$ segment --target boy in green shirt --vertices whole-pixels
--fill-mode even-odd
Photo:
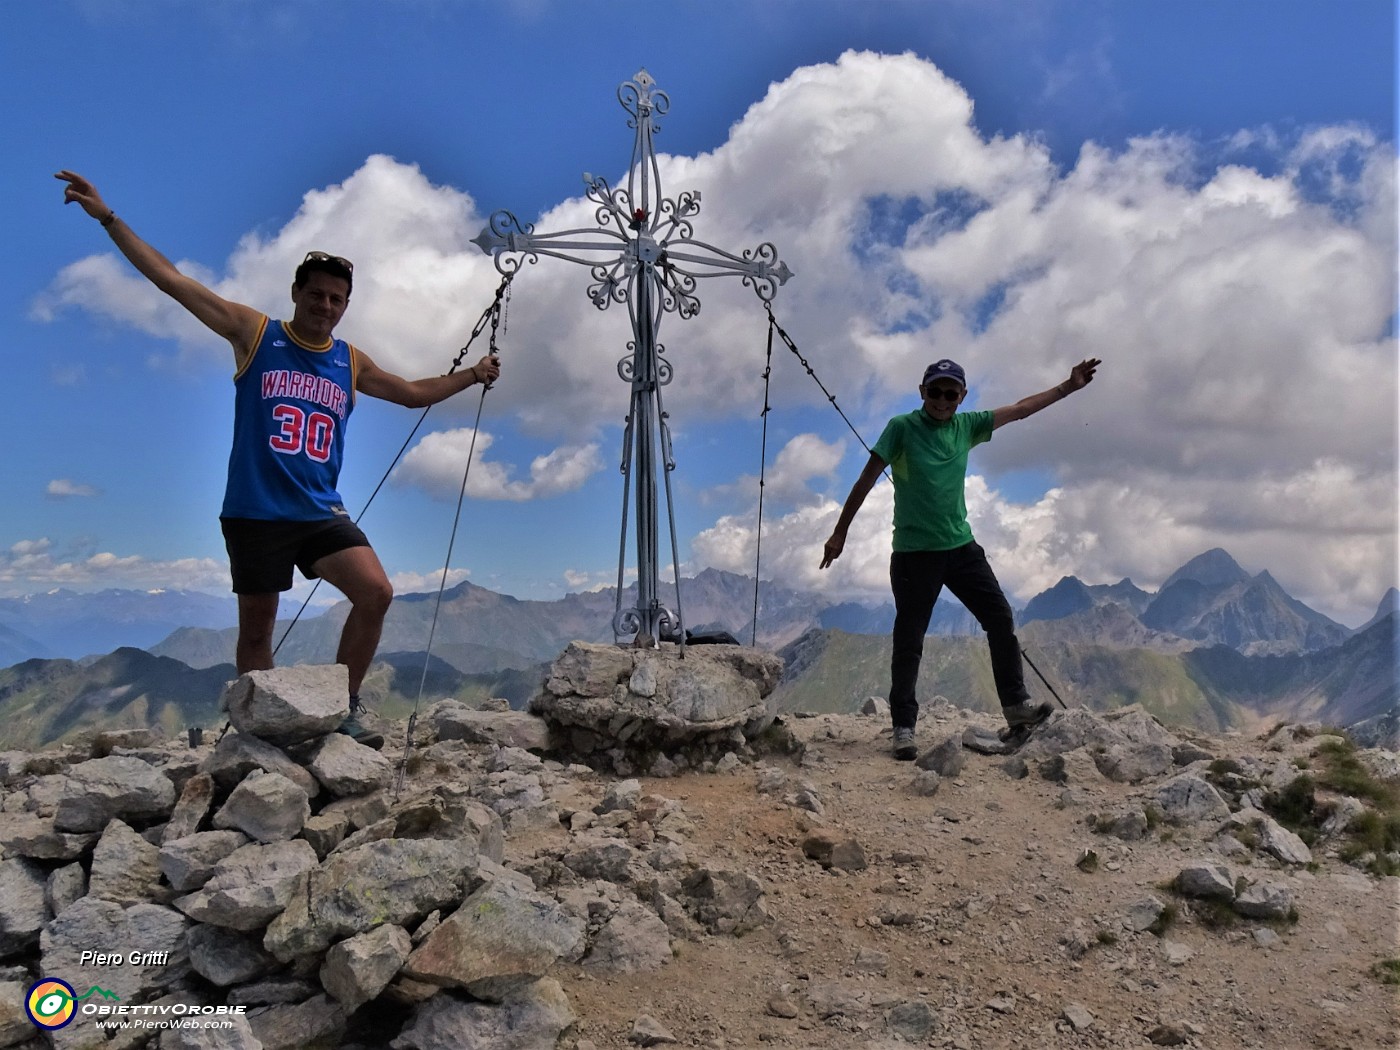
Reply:
[[[967,391],[964,369],[946,358],[929,366],[919,387],[922,408],[890,420],[848,496],[832,535],[824,544],[823,570],[841,555],[850,524],[884,469],[890,467],[895,487],[894,536],[890,570],[895,607],[889,700],[894,731],[894,758],[906,761],[917,757],[914,732],[918,711],[915,689],[925,634],[938,596],[945,584],[982,626],[987,635],[995,683],[1005,719],[1012,728],[1035,724],[1050,715],[1050,704],[1033,704],[1025,687],[1012,610],[968,524],[964,492],[968,453],[972,447],[990,439],[994,429],[1027,417],[1089,384],[1102,361],[1088,358],[1072,368],[1069,379],[1053,388],[992,411],[957,413]]]

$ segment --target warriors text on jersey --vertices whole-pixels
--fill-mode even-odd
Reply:
[[[265,318],[252,354],[235,375],[235,420],[222,517],[288,521],[311,521],[347,515],[336,487],[342,459],[345,425],[354,403],[354,384],[357,367],[355,348],[336,338],[317,348],[298,340],[283,322]]]

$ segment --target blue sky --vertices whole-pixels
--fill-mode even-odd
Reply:
[[[588,221],[580,173],[623,177],[632,138],[614,91],[644,65],[672,99],[658,139],[665,195],[703,189],[695,236],[733,248],[772,239],[797,275],[774,300],[775,312],[869,442],[910,397],[925,363],[949,355],[968,366],[974,407],[994,407],[1058,382],[1083,355],[1106,361],[1095,385],[975,451],[968,496],[975,529],[1008,587],[1021,601],[1066,575],[1154,587],[1186,558],[1217,545],[1344,623],[1360,623],[1395,579],[1395,8],[1390,2],[985,0],[615,3],[611,2],[23,0],[0,6],[0,205],[5,227],[0,303],[9,405],[1,416],[0,595],[113,586],[227,588],[217,519],[231,424],[231,354],[136,278],[91,219],[61,204],[60,167],[85,173],[140,235],[223,294],[280,316],[293,264],[311,247],[356,260],[356,296],[339,332],[405,375],[445,371],[497,280],[470,240],[498,207],[545,228]],[[622,485],[617,470],[627,391],[614,372],[629,335],[624,311],[590,306],[584,269],[547,260],[521,274],[511,303],[501,382],[488,398],[451,575],[523,597],[551,597],[614,579]],[[752,571],[765,315],[751,292],[707,282],[698,319],[666,318],[682,566]],[[763,575],[850,598],[887,594],[888,493],[875,492],[835,570],[817,573],[820,546],[865,455],[792,357],[777,351],[770,422]],[[414,451],[363,521],[401,591],[437,586],[476,396],[435,408]],[[358,511],[417,416],[363,399],[352,420],[342,492]]]

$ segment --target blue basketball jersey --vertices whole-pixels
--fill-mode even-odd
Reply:
[[[336,338],[317,348],[298,340],[282,321],[265,318],[253,352],[235,376],[234,432],[222,516],[281,521],[311,521],[347,515],[337,488],[342,459],[346,421],[354,404],[356,352],[347,342]]]

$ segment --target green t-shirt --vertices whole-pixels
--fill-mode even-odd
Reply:
[[[921,408],[890,420],[872,451],[889,465],[895,490],[893,550],[899,552],[954,549],[973,541],[967,517],[964,489],[969,449],[992,438],[994,414],[990,411],[958,413],[945,423],[934,422]]]

